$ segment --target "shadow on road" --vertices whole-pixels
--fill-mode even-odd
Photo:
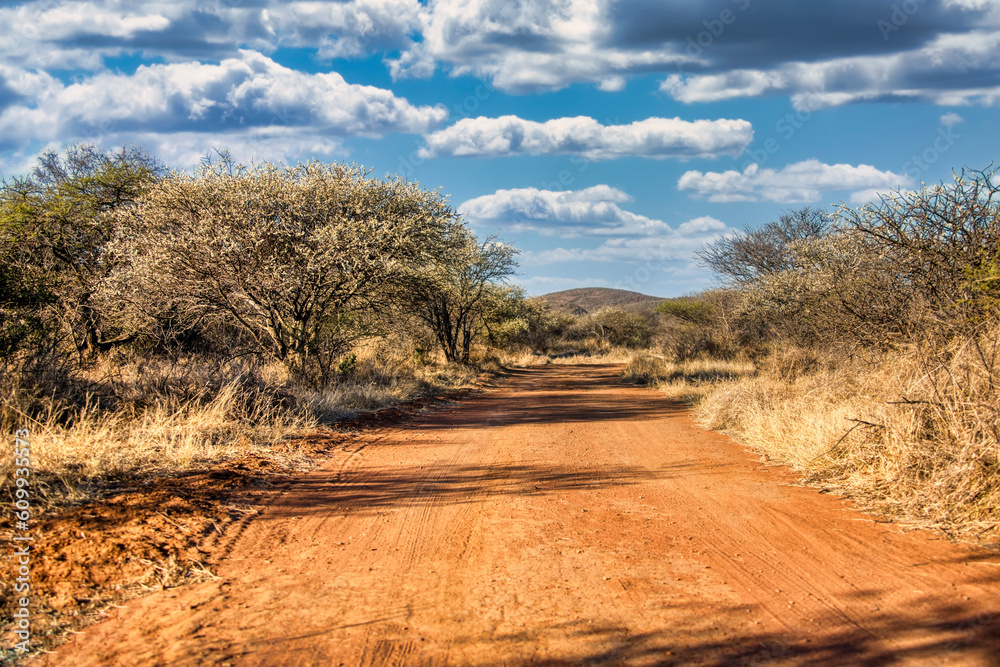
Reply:
[[[511,633],[493,633],[453,638],[452,645],[461,646],[474,655],[480,652],[496,656],[502,664],[520,667],[568,667],[578,665],[614,665],[635,664],[668,666],[699,665],[706,667],[797,665],[835,665],[867,667],[901,664],[937,665],[941,664],[996,665],[1000,650],[1000,609],[991,613],[974,613],[957,603],[930,608],[920,621],[917,615],[895,618],[845,631],[816,632],[814,628],[777,633],[748,630],[735,635],[723,636],[716,625],[739,625],[762,611],[753,604],[718,609],[707,619],[704,607],[694,603],[673,604],[682,620],[677,627],[666,627],[654,631],[636,632],[629,627],[583,619]],[[399,608],[367,622],[332,626],[308,632],[270,638],[268,643],[308,646],[318,637],[360,626],[370,626],[378,638],[371,643],[382,658],[396,657],[398,664],[433,664],[413,653],[414,637],[402,625],[413,608]],[[513,659],[524,647],[566,646],[561,657]],[[817,619],[819,627],[844,628],[837,615]],[[359,664],[385,664],[391,661],[363,660]],[[868,596],[879,597],[880,591],[866,591]]]
[[[531,644],[558,635],[580,644],[600,644],[600,649],[556,659],[510,662],[506,664],[557,667],[586,664],[700,665],[714,667],[741,665],[845,665],[867,667],[901,664],[962,664],[987,666],[1000,664],[1000,609],[993,613],[979,614],[962,610],[960,605],[950,605],[930,613],[925,622],[891,618],[878,625],[866,625],[866,629],[825,634],[803,632],[800,638],[794,630],[782,634],[749,632],[738,636],[722,637],[708,629],[698,640],[680,645],[671,639],[677,635],[671,630],[635,634],[622,627],[588,625],[546,629],[537,634],[551,633],[549,637],[539,636],[510,638]],[[723,611],[721,615],[747,616],[746,608]],[[504,637],[483,637],[483,643],[504,642]],[[949,618],[947,623],[936,622],[935,617]]]
[[[524,425],[590,423],[608,421],[650,421],[683,414],[687,409],[682,403],[672,401],[651,392],[649,398],[632,403],[619,401],[613,403],[597,391],[590,395],[568,392],[545,392],[543,405],[539,405],[543,397],[532,395],[505,397],[501,400],[486,399],[479,402],[467,404],[462,410],[455,411],[447,420],[437,420],[415,426],[420,429],[485,428]]]
[[[501,496],[537,496],[581,489],[617,488],[684,473],[684,465],[677,469],[654,470],[645,468],[554,468],[550,465],[502,465],[492,466],[443,464],[438,466],[406,467],[393,470],[382,468],[359,468],[325,476],[318,474],[295,482],[296,494],[281,497],[262,519],[265,520],[327,512],[333,509],[342,513],[360,513],[398,506],[411,506],[417,503],[451,504],[474,503]]]

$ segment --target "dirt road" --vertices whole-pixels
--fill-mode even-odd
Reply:
[[[696,664],[1000,664],[1000,557],[874,521],[835,497],[795,486],[789,472],[766,466],[726,437],[699,429],[682,408],[650,390],[619,385],[614,367],[548,367],[517,371],[502,387],[399,426],[360,433],[322,467],[274,493],[262,515],[248,525],[216,568],[219,580],[166,591],[135,600],[35,664],[289,665]]]

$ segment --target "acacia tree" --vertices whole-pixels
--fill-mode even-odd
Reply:
[[[961,172],[953,181],[911,191],[895,191],[859,208],[842,207],[835,223],[820,236],[809,236],[785,243],[777,270],[758,270],[754,278],[740,279],[744,297],[742,312],[748,322],[764,322],[769,328],[807,343],[821,341],[887,348],[937,332],[950,336],[995,315],[997,282],[994,273],[1000,254],[1000,204],[997,200],[998,187],[993,182],[995,170]],[[742,261],[737,252],[727,265],[727,254],[716,244],[714,262],[730,271]]]
[[[400,179],[374,180],[360,167],[315,162],[284,168],[269,163],[241,167],[226,159],[204,165],[197,174],[173,173],[154,188],[134,208],[120,212],[120,234],[114,249],[128,259],[128,270],[120,272],[112,286],[115,298],[131,303],[135,312],[150,317],[168,310],[184,323],[213,317],[236,329],[252,343],[254,350],[282,361],[292,372],[325,382],[333,362],[357,337],[370,332],[373,316],[389,306],[391,295],[407,286],[414,267],[440,260],[446,234],[456,218],[441,195]]]
[[[941,321],[962,315],[955,311],[979,307],[978,298],[997,284],[989,277],[1000,257],[1000,185],[994,183],[997,167],[984,170],[965,170],[955,175],[952,183],[944,183],[911,191],[897,191],[882,196],[878,201],[857,209],[842,207],[840,226],[861,245],[878,251],[883,257],[882,269],[892,275],[895,285],[911,302],[918,302]]]
[[[101,283],[116,266],[106,250],[114,230],[113,213],[131,205],[163,174],[161,165],[141,147],[125,147],[111,153],[88,143],[67,148],[61,153],[50,150],[41,153],[32,172],[4,183],[0,189],[0,232],[5,297],[0,307],[19,307],[23,316],[64,326],[79,352],[89,356],[131,340],[130,332],[110,334],[108,314],[94,298]],[[56,306],[53,312],[41,313],[45,306]]]
[[[516,266],[516,249],[492,237],[481,244],[464,226],[456,224],[451,227],[446,251],[414,277],[406,297],[414,314],[432,330],[448,361],[468,364],[473,343],[488,332],[492,321],[490,314],[505,312],[500,302],[513,296],[504,283]]]
[[[746,285],[762,277],[776,274],[793,268],[792,243],[821,238],[830,231],[829,215],[819,209],[807,207],[802,209],[782,213],[777,221],[769,222],[759,227],[751,227],[741,234],[720,239],[707,245],[694,254],[702,263],[717,274],[736,284]]]

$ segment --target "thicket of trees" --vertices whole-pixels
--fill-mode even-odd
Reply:
[[[238,165],[222,153],[193,173],[167,170],[151,155],[133,146],[113,153],[83,145],[41,154],[32,173],[3,183],[0,199],[0,348],[8,372],[25,376],[40,370],[84,368],[113,349],[127,347],[145,354],[255,355],[280,361],[298,380],[320,387],[335,379],[341,359],[357,341],[409,329],[415,339],[429,336],[439,343],[448,361],[468,364],[475,345],[501,341],[503,331],[517,333],[525,311],[523,294],[505,283],[516,267],[516,250],[494,238],[480,243],[439,193],[401,179],[376,179],[360,167],[312,162],[287,168],[271,164]]]
[[[401,179],[377,179],[360,167],[316,162],[287,167],[270,164],[237,165],[223,153],[194,172],[170,171],[143,150],[131,147],[112,152],[82,145],[40,155],[31,173],[4,183],[0,191],[0,350],[9,373],[25,375],[54,368],[82,368],[118,348],[154,355],[249,355],[278,361],[299,381],[322,387],[336,380],[344,359],[359,341],[391,336],[408,340],[414,354],[425,359],[429,340],[449,362],[469,364],[477,346],[550,352],[655,347],[678,358],[764,354],[774,343],[881,350],[916,341],[970,336],[995,320],[1000,296],[1000,216],[994,170],[961,173],[953,183],[888,195],[868,206],[831,212],[810,208],[784,213],[779,219],[705,246],[698,259],[725,280],[721,289],[663,303],[656,312],[611,307],[579,317],[554,314],[506,282],[516,268],[516,249],[495,238],[479,241],[439,193]]]
[[[95,296],[115,265],[105,251],[114,233],[113,212],[136,202],[163,173],[162,165],[139,148],[125,148],[111,154],[88,145],[73,146],[62,153],[43,151],[31,173],[4,183],[0,192],[0,353],[7,357],[24,348],[36,348],[54,352],[61,348],[71,349],[81,357],[91,357],[134,338],[113,330]]]
[[[858,208],[843,207],[833,215],[807,209],[782,216],[780,220],[740,236],[715,243],[700,254],[704,263],[728,280],[728,289],[738,295],[729,314],[738,341],[759,343],[777,339],[803,345],[840,345],[885,350],[916,341],[967,336],[996,318],[997,268],[1000,257],[1000,205],[994,170],[961,172],[954,181],[913,191],[890,192],[877,201]]]
[[[698,412],[714,428],[726,428],[773,457],[808,471],[810,482],[825,482],[882,511],[979,539],[996,531],[1000,501],[1000,319],[1000,201],[995,169],[960,172],[953,181],[915,190],[893,192],[857,209],[845,206],[828,215],[809,210],[788,214],[775,222],[707,247],[700,258],[724,279],[724,288],[667,306],[675,319],[685,320],[692,356],[727,356],[752,369],[739,378],[707,388]]]

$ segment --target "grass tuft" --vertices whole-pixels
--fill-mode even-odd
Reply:
[[[96,499],[147,479],[175,474],[246,455],[264,456],[288,468],[307,465],[307,456],[288,444],[295,436],[321,426],[426,395],[475,385],[481,368],[437,363],[419,364],[411,358],[376,345],[359,349],[348,374],[324,389],[294,383],[283,366],[250,359],[222,361],[199,356],[180,360],[132,358],[108,358],[89,370],[71,375],[52,373],[7,387],[0,402],[0,420],[10,432],[27,427],[30,432],[33,496],[39,507],[51,510]],[[1,457],[2,494],[13,494],[13,457]]]
[[[804,473],[807,482],[824,486],[854,498],[865,507],[916,525],[939,528],[954,536],[977,538],[1000,526],[1000,398],[995,390],[1000,382],[1000,326],[951,344],[914,346],[890,352],[875,360],[818,355],[815,351],[780,350],[761,362],[756,373],[744,373],[702,384],[694,395],[697,418],[708,428],[726,432],[770,458]],[[676,392],[677,380],[671,375],[658,380],[668,393]]]

